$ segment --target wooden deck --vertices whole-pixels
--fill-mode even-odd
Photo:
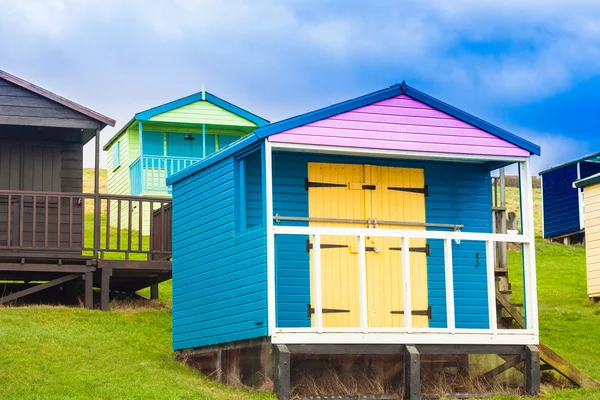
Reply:
[[[94,308],[94,288],[100,288],[100,308],[107,311],[111,294],[133,294],[140,289],[151,287],[152,297],[158,297],[158,283],[171,278],[171,248],[170,199],[119,195],[18,191],[0,190],[0,286],[5,287],[0,292],[0,304],[5,304],[56,286],[66,287],[68,282],[79,280],[79,286],[83,286],[84,302],[87,308]]]

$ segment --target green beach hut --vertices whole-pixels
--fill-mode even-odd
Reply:
[[[115,194],[141,196],[170,196],[170,189],[166,184],[166,178],[230,144],[258,128],[268,123],[268,121],[210,93],[203,91],[180,99],[137,113],[105,144],[104,149],[107,153],[108,193]]]

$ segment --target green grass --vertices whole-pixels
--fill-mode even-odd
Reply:
[[[595,379],[600,381],[600,330],[600,305],[592,303],[587,299],[585,249],[581,246],[567,246],[547,242],[538,237],[542,235],[541,189],[533,189],[535,233],[538,238],[536,242],[537,280],[540,335],[540,340]],[[509,251],[509,274],[513,292],[512,303],[523,303],[522,260],[521,251]],[[571,389],[567,390],[549,390],[545,388],[543,397],[550,399],[600,399],[600,390]],[[508,187],[506,191],[507,210],[516,212],[519,219],[519,189]],[[499,399],[517,399],[517,396],[500,396]]]
[[[567,246],[538,239],[536,243],[539,319],[541,340],[569,361],[597,380],[600,380],[600,319],[600,305],[591,303],[587,298],[586,281],[585,249],[581,246]],[[512,299],[514,303],[523,302],[522,264],[520,251],[509,251],[509,274],[514,293]],[[562,390],[549,393],[546,398],[555,399],[579,398],[583,399],[600,398],[600,390]]]
[[[120,234],[114,226],[110,226],[110,232],[109,245],[107,248],[106,227],[107,229],[106,218],[106,214],[104,211],[101,216],[101,225],[100,240],[101,248],[116,249],[129,249],[129,229],[121,229]],[[84,244],[85,248],[93,248],[94,244],[94,213],[86,213],[85,217],[84,232]],[[140,235],[140,231],[131,229],[131,246],[132,250],[138,250],[141,239],[142,251],[148,251],[150,248],[150,239],[149,235]],[[105,251],[104,258],[108,260],[125,260],[125,253],[114,251]],[[147,254],[137,253],[131,253],[129,258],[132,260],[147,260]],[[92,255],[92,251],[84,251],[83,255]],[[116,243],[119,236],[120,238],[120,243]]]
[[[154,310],[112,312],[88,311],[76,308],[56,307],[30,307],[26,308],[5,308],[0,311],[0,398],[5,399],[220,399],[272,399],[271,394],[260,392],[237,391],[210,381],[193,370],[177,362],[172,353],[170,340],[171,312]]]

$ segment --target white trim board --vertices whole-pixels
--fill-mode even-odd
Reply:
[[[377,157],[396,158],[448,161],[472,162],[477,163],[492,161],[507,162],[512,163],[526,161],[529,157],[501,156],[448,153],[424,152],[374,149],[316,145],[308,145],[272,142],[268,141],[273,149],[277,150],[295,152],[305,152],[327,154],[334,154]]]
[[[301,226],[293,226],[277,225],[270,228],[268,232],[278,235],[316,235],[314,234],[337,236],[357,236],[392,237],[401,238],[405,237],[427,239],[442,239],[485,241],[521,243],[529,243],[533,241],[532,235],[520,234],[496,234],[488,233],[436,231],[429,231],[398,229],[366,228],[349,228]]]
[[[451,334],[429,333],[366,333],[296,333],[287,332],[275,334],[271,336],[271,343],[274,344],[450,344],[472,344],[495,345],[535,345],[539,344],[539,339],[538,335],[532,334],[497,334],[461,333]]]
[[[583,230],[585,226],[584,202],[584,198],[583,200],[584,195],[583,188],[577,188],[578,194],[578,202],[579,220],[580,230]],[[577,164],[577,180],[581,180],[581,164],[579,161]]]
[[[272,173],[272,157],[271,144],[265,140],[265,170],[266,200],[267,232],[267,292],[268,326],[268,332],[271,336],[275,331],[276,324],[275,267],[275,237],[271,232],[273,229],[273,219],[269,216],[273,215],[273,196]]]
[[[545,224],[544,203],[544,190],[543,175],[540,175],[540,185],[541,205],[541,212],[542,232],[542,237],[544,238],[546,237],[545,228]]]

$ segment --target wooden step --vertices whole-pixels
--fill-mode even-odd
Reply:
[[[572,364],[562,357],[557,353],[541,342],[540,342],[538,346],[540,353],[540,359],[550,366],[559,373],[572,382],[577,385],[584,388],[600,388],[600,382],[595,380]],[[511,316],[518,325],[522,328],[525,326],[525,321],[519,310],[507,301],[497,289],[496,291],[496,300]]]

